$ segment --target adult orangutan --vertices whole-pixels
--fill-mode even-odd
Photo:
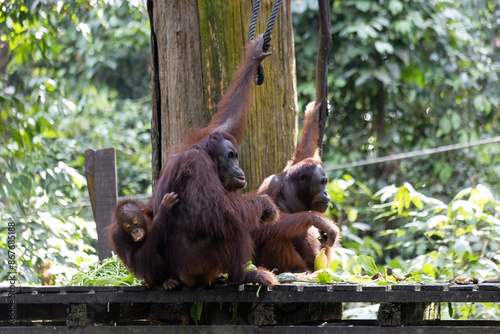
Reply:
[[[155,223],[167,225],[163,236],[164,256],[174,277],[189,287],[212,285],[222,273],[228,273],[227,284],[257,283],[268,286],[275,282],[275,276],[266,270],[245,271],[244,266],[252,258],[254,245],[249,231],[258,226],[261,221],[271,221],[276,218],[277,210],[268,196],[245,196],[234,193],[246,185],[244,172],[239,168],[238,157],[238,143],[242,138],[246,116],[253,90],[253,77],[261,61],[271,53],[263,53],[263,36],[250,41],[245,57],[217,108],[217,112],[206,128],[191,132],[184,145],[180,145],[169,158],[162,170],[154,189],[151,202]],[[160,210],[161,199],[170,191],[179,194],[179,202],[167,215]]]
[[[325,189],[328,179],[318,152],[318,146],[319,128],[318,124],[320,104],[314,107],[314,103],[310,103],[306,109],[305,120],[301,139],[292,158],[282,172],[270,176],[264,180],[258,190],[258,194],[266,194],[271,197],[280,210],[280,219],[276,224],[268,225],[262,225],[252,233],[255,244],[255,252],[254,263],[269,269],[275,269],[279,272],[296,271],[294,272],[314,271],[314,259],[323,247],[330,264],[331,248],[338,239],[339,230],[335,223],[321,215],[327,210],[330,201],[330,197]]]

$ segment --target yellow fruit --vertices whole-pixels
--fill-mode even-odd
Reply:
[[[316,271],[322,269],[326,269],[327,263],[327,258],[325,252],[325,248],[322,248],[319,254],[315,257],[314,266],[314,270]]]

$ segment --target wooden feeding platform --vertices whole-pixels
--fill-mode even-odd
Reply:
[[[459,285],[439,284],[417,285],[367,286],[350,284],[306,285],[280,284],[269,290],[253,285],[227,286],[215,286],[211,289],[198,290],[184,289],[176,291],[153,290],[145,286],[121,287],[86,286],[46,287],[17,287],[14,299],[8,297],[8,288],[0,289],[0,333],[10,333],[22,329],[23,333],[47,333],[80,330],[85,333],[227,333],[301,333],[305,330],[309,333],[436,333],[499,333],[500,321],[490,321],[440,320],[441,303],[454,302],[478,303],[489,302],[500,303],[500,284]],[[342,303],[382,303],[377,319],[367,320],[342,319]],[[16,304],[16,326],[9,326],[8,309],[11,300]],[[199,319],[195,322],[191,312],[198,306],[202,307]]]

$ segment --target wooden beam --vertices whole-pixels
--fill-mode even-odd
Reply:
[[[112,211],[117,202],[118,194],[117,187],[116,158],[114,148],[108,148],[95,151],[90,149],[85,152],[85,173],[87,180],[89,195],[96,224],[98,239],[98,255],[100,260],[111,256],[112,252],[112,248],[107,235],[105,229],[111,222]]]

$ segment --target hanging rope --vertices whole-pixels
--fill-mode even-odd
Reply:
[[[271,35],[277,16],[281,4],[281,0],[278,0],[274,1],[269,20],[266,29],[264,33],[264,43],[263,50],[267,52],[268,51],[270,47]]]
[[[269,20],[266,29],[264,33],[264,40],[263,51],[266,52],[268,51],[270,47],[271,35],[277,16],[281,4],[281,0],[275,0],[273,4]],[[248,36],[248,40],[250,41],[254,39],[255,35],[257,20],[260,8],[261,0],[255,0],[253,7],[251,19],[249,27]],[[260,85],[263,83],[265,78],[264,71],[262,64],[260,64],[255,75],[254,80],[255,84]]]
[[[330,15],[331,11],[329,0],[318,0],[319,32],[319,39],[316,66],[316,103],[322,103],[319,113],[319,120],[318,124],[319,130],[318,145],[320,157],[322,156],[323,150],[323,140],[327,119],[329,114],[328,91],[328,59],[332,43],[331,26],[331,19]]]
[[[259,0],[255,0],[253,7],[251,19],[249,27],[248,36],[248,40],[249,42],[254,39],[256,29],[256,25],[260,8],[261,1]]]

